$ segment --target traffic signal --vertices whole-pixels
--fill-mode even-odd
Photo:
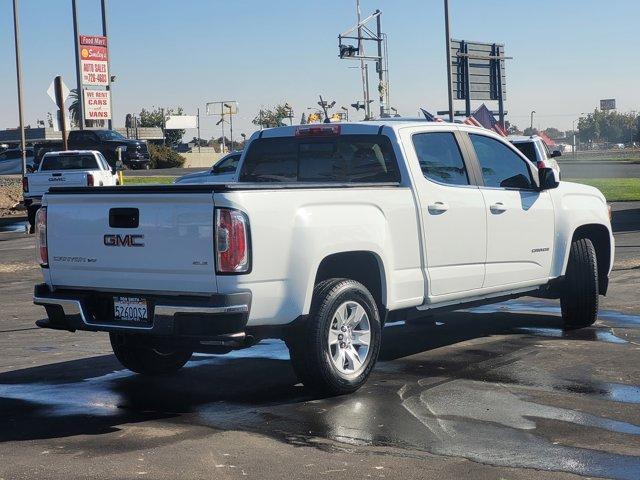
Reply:
[[[339,57],[341,58],[350,57],[354,57],[357,53],[358,55],[359,50],[358,48],[352,45],[341,45],[343,44],[339,45]]]

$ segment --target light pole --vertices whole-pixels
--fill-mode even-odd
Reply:
[[[450,32],[449,9],[448,0],[444,0],[445,29],[446,41],[446,49],[447,71],[447,80],[448,100],[449,120],[452,124],[454,121],[453,97],[452,86],[451,56],[450,39]]]
[[[530,130],[533,131],[533,122],[534,114],[537,112],[535,111],[531,111],[530,116]]]
[[[19,19],[18,0],[13,0],[14,39],[15,43],[15,51],[16,69],[17,81],[18,103],[18,108],[21,142],[21,150],[22,158],[21,165],[23,179],[26,173],[26,152],[23,110],[22,72],[20,50],[20,36]]]
[[[229,110],[230,124],[230,138],[231,146],[230,151],[233,151],[234,148],[233,143],[233,120],[232,106],[226,103],[224,103],[224,107],[228,108]]]
[[[101,11],[102,29],[103,35],[107,40],[107,47],[108,45],[108,19],[107,4],[107,0],[101,0]],[[110,119],[108,121],[108,129],[111,130],[113,129],[113,117],[114,119],[113,111],[112,84],[111,76],[108,76],[107,81],[108,83],[106,88],[109,92]],[[107,59],[107,70],[110,74],[111,71],[110,66],[110,61],[108,56]]]
[[[84,99],[82,87],[81,62],[79,52],[79,47],[78,24],[76,0],[72,0],[72,7],[73,29],[75,53],[76,79],[77,96],[79,120],[79,129],[83,131],[85,126],[84,115],[84,107],[83,103]]]

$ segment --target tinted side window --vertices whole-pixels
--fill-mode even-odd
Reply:
[[[534,187],[530,171],[527,163],[508,147],[501,142],[495,139],[481,135],[469,134],[470,138],[474,147],[482,172],[485,186],[494,187],[526,189],[530,189]]]
[[[437,133],[429,133],[417,134],[413,136],[413,142],[423,174],[427,178],[438,182],[455,185],[469,185],[470,183],[464,162],[457,142],[453,133],[449,132],[439,132]]]
[[[291,182],[297,180],[297,143],[288,138],[274,138],[272,139],[261,139],[252,141],[247,157],[244,161],[240,180],[252,182]]]
[[[396,159],[388,137],[380,135],[341,135],[334,137],[302,138],[294,137],[271,138],[254,140],[250,146],[240,174],[240,181],[253,182],[271,182],[275,181],[310,182],[397,182],[400,178]]]

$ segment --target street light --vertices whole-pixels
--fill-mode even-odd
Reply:
[[[536,111],[531,111],[530,118],[531,118],[530,125],[530,130],[533,131],[533,121],[534,113],[535,115]]]

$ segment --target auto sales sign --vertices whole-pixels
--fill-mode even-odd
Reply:
[[[108,67],[108,53],[107,38],[103,36],[95,36],[79,35],[79,51],[81,67],[82,83],[85,86],[107,86],[109,78]]]

